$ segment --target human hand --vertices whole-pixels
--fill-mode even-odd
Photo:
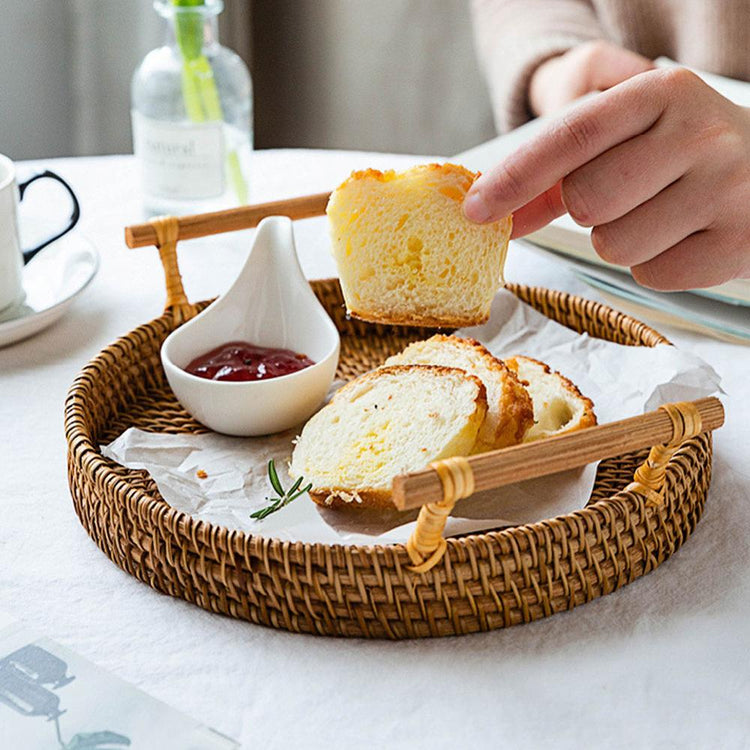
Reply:
[[[578,224],[592,228],[592,245],[603,260],[630,267],[634,277],[643,286],[665,290],[680,290],[710,286],[735,278],[750,278],[750,109],[734,105],[685,69],[650,71],[625,82],[570,110],[493,169],[476,180],[464,202],[466,218],[479,223],[493,221],[514,212],[513,238],[526,235],[567,211]]]
[[[638,74],[654,68],[653,62],[647,58],[601,39],[583,43],[558,56],[546,60],[534,71],[529,86],[529,104],[534,115],[551,115],[570,102],[590,92],[606,90]]]

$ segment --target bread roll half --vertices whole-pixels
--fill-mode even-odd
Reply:
[[[355,172],[332,193],[327,208],[334,255],[348,312],[352,316],[373,322],[455,328],[482,323],[488,319],[493,296],[502,283],[502,272],[512,225],[511,216],[493,224],[476,225],[463,216],[462,204],[465,196],[478,174],[453,164],[417,166],[404,172],[368,170]]]

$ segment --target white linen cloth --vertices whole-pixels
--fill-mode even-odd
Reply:
[[[62,416],[65,393],[82,366],[112,339],[160,313],[164,298],[163,277],[155,250],[124,248],[122,226],[140,220],[135,165],[129,156],[43,162],[69,180],[82,198],[81,230],[98,246],[103,260],[97,279],[63,320],[37,337],[0,351],[0,463],[3,485],[0,525],[0,608],[133,684],[253,748],[331,748],[363,743],[372,748],[540,748],[741,748],[750,742],[750,505],[748,349],[668,329],[659,329],[671,340],[710,363],[721,376],[728,421],[716,434],[713,479],[704,517],[682,549],[657,570],[607,597],[533,624],[480,635],[396,643],[320,638],[275,631],[211,614],[188,603],[159,594],[117,568],[90,541],[74,515],[67,487]],[[255,155],[254,200],[263,200],[330,189],[354,167],[404,167],[423,158],[337,152],[272,151]],[[190,299],[210,298],[225,289],[243,261],[248,232],[183,243],[179,255]],[[544,263],[518,246],[509,251],[508,280],[547,286],[598,298],[559,264]],[[297,236],[303,268],[312,278],[333,275],[322,218],[299,223]]]

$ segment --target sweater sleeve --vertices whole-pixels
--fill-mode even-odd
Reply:
[[[472,18],[479,61],[488,84],[497,128],[501,133],[517,127],[533,117],[528,104],[528,86],[533,73],[542,62],[585,41],[605,38],[590,0],[472,0]]]

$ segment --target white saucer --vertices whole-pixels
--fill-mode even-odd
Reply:
[[[60,239],[41,251],[23,269],[23,285],[26,300],[0,313],[0,348],[36,334],[56,321],[66,312],[76,298],[92,280],[99,268],[99,256],[93,244],[81,233],[76,231]]]

